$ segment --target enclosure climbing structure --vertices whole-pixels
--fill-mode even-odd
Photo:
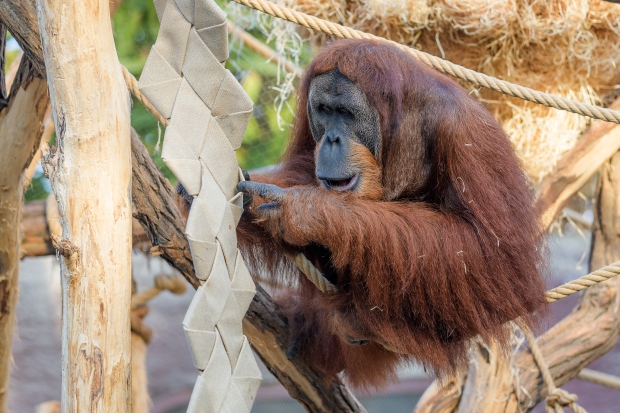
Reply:
[[[52,92],[58,146],[45,152],[43,160],[57,194],[62,234],[53,238],[56,250],[43,246],[41,254],[58,252],[63,264],[67,324],[64,334],[66,343],[80,336],[79,346],[66,346],[67,375],[63,385],[64,411],[80,411],[78,396],[94,411],[130,411],[127,384],[129,377],[129,315],[116,310],[130,306],[129,263],[131,205],[152,245],[152,252],[170,262],[198,291],[184,324],[199,375],[192,401],[192,409],[249,411],[259,378],[247,341],[284,386],[310,412],[365,412],[341,381],[326,384],[312,365],[285,357],[289,329],[266,291],[253,286],[233,241],[242,203],[233,186],[242,178],[233,157],[252,109],[241,88],[221,63],[227,58],[225,15],[213,3],[204,1],[155,1],[163,27],[141,80],[143,100],[167,128],[162,156],[195,198],[195,205],[209,214],[202,216],[195,207],[186,226],[174,203],[172,191],[129,126],[129,100],[121,74],[134,95],[141,96],[131,76],[117,62],[109,25],[107,0],[62,6],[41,0],[7,0],[0,3],[0,18],[22,47],[26,61],[16,84],[15,99],[40,91],[45,76]],[[605,280],[617,274],[617,264],[549,293],[549,301],[588,287],[584,300],[569,317],[536,339],[542,358],[528,349],[516,354],[509,366],[487,348],[473,350],[474,364],[459,377],[431,385],[417,408],[418,412],[490,411],[525,412],[548,396],[549,407],[574,406],[574,397],[555,390],[615,344],[618,333],[619,283]],[[620,126],[595,120],[574,149],[567,152],[553,171],[543,177],[538,194],[539,207],[545,212],[544,224],[547,228],[560,213],[567,201],[602,165],[607,165],[601,190],[611,194],[620,181],[617,174]],[[434,67],[483,87],[612,122],[618,122],[618,99],[605,109],[542,94],[459,68],[434,56],[428,58]],[[244,0],[239,2],[334,37],[363,37],[367,35],[263,0]],[[601,268],[617,260],[610,225],[594,231],[606,244],[594,268]],[[113,188],[97,185],[102,171],[107,173],[109,165],[118,165]],[[613,216],[615,198],[601,196],[601,216]],[[41,124],[49,102],[40,96],[33,124]],[[123,242],[113,247],[107,236],[114,224],[115,234],[123,234]],[[112,321],[107,324],[85,315],[101,313],[101,304]],[[67,21],[91,21],[79,34]],[[86,111],[74,109],[95,96],[98,103]],[[568,347],[577,355],[568,362],[557,354]],[[124,251],[119,254],[93,255],[93,245],[105,251]],[[118,337],[118,347],[107,346],[105,335]],[[76,167],[93,181],[76,180]],[[104,279],[119,290],[105,290]],[[519,372],[519,387],[514,387],[514,372]],[[85,123],[85,114],[101,122]],[[99,268],[110,261],[119,268]],[[1,108],[5,115],[19,105]],[[33,249],[22,248],[23,255],[34,254]],[[83,157],[88,151],[98,157]],[[83,192],[89,196],[70,198]]]

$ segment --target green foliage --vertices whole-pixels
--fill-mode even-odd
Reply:
[[[159,27],[159,23],[153,2],[153,0],[124,0],[116,12],[113,19],[113,30],[118,56],[121,63],[133,74],[137,77],[140,75],[149,52],[157,37]]]
[[[51,190],[49,182],[40,168],[35,173],[30,184],[28,186],[24,195],[25,202],[29,202],[35,200],[46,199]]]
[[[276,84],[277,68],[275,64],[266,62],[265,58],[245,47],[240,47],[234,43],[226,66],[241,82],[255,104],[254,114],[247,129],[242,147],[237,151],[238,161],[243,168],[252,169],[276,163],[283,152],[288,139],[289,129],[288,125],[294,116],[288,107],[284,107],[280,114],[285,124],[278,125],[274,102],[279,92],[273,89]],[[125,0],[117,11],[113,21],[113,28],[119,59],[129,70],[133,74],[138,77],[142,70],[151,47],[156,40],[159,24],[152,0]],[[155,150],[158,140],[163,139],[164,130],[135,98],[132,110],[132,125],[142,138],[157,165],[167,178],[175,183],[176,179],[164,164],[159,154]],[[290,107],[294,107],[294,97],[287,102]],[[225,2],[217,1],[219,5],[225,7]]]
[[[289,126],[293,119],[294,97],[290,98],[279,114],[284,123],[278,124],[277,110],[274,103],[279,93],[275,88],[277,84],[277,66],[273,63],[267,63],[265,58],[246,47],[240,47],[237,42],[232,42],[230,56],[225,67],[230,70],[242,84],[254,103],[254,114],[249,123],[242,146],[237,152],[237,158],[242,168],[250,170],[277,163],[283,152],[288,140]],[[124,0],[114,16],[112,26],[119,60],[134,76],[139,77],[142,71],[151,47],[155,43],[159,28],[159,23],[152,0]],[[177,180],[164,163],[157,149],[158,142],[163,143],[164,129],[135,98],[133,101],[131,122],[160,170],[173,184]],[[25,193],[26,201],[45,198],[50,190],[49,182],[39,170]],[[17,55],[17,51],[7,53],[8,66]],[[264,41],[264,37],[257,30],[252,32],[256,37]],[[218,0],[219,5],[225,7],[226,3]]]
[[[138,78],[142,71],[150,50],[157,37],[159,26],[159,22],[152,0],[124,0],[122,4],[118,9],[113,19],[113,31],[119,60],[132,74]],[[163,126],[159,124],[137,100],[133,99],[131,123],[140,136],[147,149],[158,167],[162,172],[172,183],[176,183],[176,178],[164,164],[159,153],[156,149],[158,140],[163,138],[164,130]]]
[[[254,103],[254,112],[245,133],[243,144],[237,152],[237,159],[242,168],[250,170],[274,164],[278,162],[288,141],[289,125],[293,119],[293,114],[290,108],[294,107],[294,98],[289,99],[289,107],[285,106],[280,114],[284,124],[278,125],[276,109],[274,102],[279,92],[273,88],[276,84],[275,75],[275,65],[264,64],[264,57],[261,64],[256,64],[253,69],[249,71],[243,80],[243,87]],[[268,75],[272,68],[266,69],[260,66],[273,66],[274,71]],[[235,62],[247,62],[240,59]]]

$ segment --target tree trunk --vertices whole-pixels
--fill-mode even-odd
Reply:
[[[620,126],[612,123],[595,120],[580,139],[575,147],[562,157],[554,171],[544,178],[539,187],[537,205],[542,214],[542,222],[546,229],[555,221],[569,201],[598,170],[608,160],[620,149]],[[620,110],[620,98],[611,103],[610,109]]]
[[[23,206],[23,211],[21,225],[22,236],[21,243],[20,258],[42,256],[55,254],[56,252],[52,245],[50,235],[47,227],[45,209],[45,201],[32,201]]]
[[[600,175],[595,204],[595,217],[592,235],[592,241],[590,261],[590,268],[595,269],[616,261],[620,260],[620,152],[617,152],[600,170]]]
[[[57,146],[44,156],[45,169],[51,181],[59,208],[64,235],[54,242],[62,257],[61,278],[63,295],[62,346],[62,363],[63,367],[61,400],[63,412],[130,412],[131,406],[130,314],[131,284],[131,164],[130,141],[130,100],[120,69],[112,36],[108,0],[87,0],[80,2],[37,0],[37,8],[40,33],[57,134]]]
[[[140,335],[132,332],[131,336],[132,366],[132,400],[131,413],[148,413],[151,400],[148,391],[148,380],[146,367],[147,343]]]
[[[38,145],[42,130],[42,121],[49,102],[46,82],[33,70],[28,59],[24,59],[14,83],[8,104],[0,113],[0,187],[0,411],[6,411],[7,392],[11,359],[11,349],[14,330],[19,268],[21,231],[20,227],[22,212],[24,171]],[[0,52],[4,53],[4,46]]]

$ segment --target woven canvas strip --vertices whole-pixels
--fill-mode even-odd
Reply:
[[[213,0],[154,0],[161,26],[157,40],[149,55],[139,83],[140,89],[170,123],[165,132],[162,156],[165,163],[194,198],[186,228],[197,277],[201,283],[184,319],[184,328],[196,367],[200,371],[187,412],[250,412],[256,392],[262,378],[247,340],[242,331],[242,321],[255,293],[255,285],[237,248],[236,228],[242,213],[242,195],[236,191],[236,185],[243,177],[236,161],[235,150],[239,148],[252,111],[252,102],[236,79],[223,65],[228,56],[226,15]]]

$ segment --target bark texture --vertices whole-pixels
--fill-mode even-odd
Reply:
[[[28,257],[33,257],[53,255],[57,252],[52,243],[48,226],[46,222],[46,211],[45,206],[46,202],[42,200],[36,200],[28,203],[23,206],[23,211],[21,225],[22,237],[20,254],[21,258]],[[151,246],[147,235],[139,222],[135,218],[132,222],[132,241],[133,247],[142,250],[148,250]]]
[[[2,100],[6,105],[0,112],[0,294],[0,411],[6,411],[7,392],[11,359],[12,342],[14,330],[19,268],[22,212],[24,171],[38,146],[42,130],[42,121],[49,102],[46,83],[32,67],[28,59],[23,59],[9,97],[4,96]],[[0,70],[5,70],[1,65]]]
[[[45,67],[40,39],[39,28],[37,23],[36,6],[36,0],[6,0],[0,2],[0,21],[4,23],[23,49],[26,55],[29,56],[34,67],[39,74],[45,77]]]
[[[620,125],[601,121],[593,121],[590,128],[580,139],[576,146],[563,157],[558,163],[556,170],[545,178],[539,187],[538,194],[538,206],[542,214],[543,225],[548,228],[560,214],[569,201],[598,170],[608,160],[620,149]],[[610,109],[620,110],[620,98],[611,104]]]
[[[91,0],[72,2],[38,0],[37,11],[58,145],[44,156],[45,169],[51,181],[59,208],[64,236],[54,240],[62,259],[61,268],[63,292],[62,359],[63,369],[61,401],[63,412],[129,412],[131,408],[131,360],[129,311],[131,295],[131,164],[130,141],[130,101],[117,58],[111,29],[108,0]]]
[[[595,269],[616,261],[620,260],[620,152],[617,152],[600,170],[600,175],[595,203],[595,214],[594,227],[592,233],[592,246],[590,260],[590,268]]]

